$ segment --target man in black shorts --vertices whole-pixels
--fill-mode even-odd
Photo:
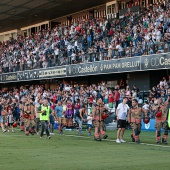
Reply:
[[[116,110],[117,120],[117,127],[118,129],[117,134],[117,138],[116,142],[119,143],[125,142],[123,139],[124,132],[126,127],[126,119],[129,108],[130,107],[126,104],[128,100],[127,96],[126,98],[125,96],[123,99],[123,102],[119,104]]]

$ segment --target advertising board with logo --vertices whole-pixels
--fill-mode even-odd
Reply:
[[[140,70],[140,65],[141,65],[140,61],[140,57],[135,57],[137,58],[133,58],[133,60],[130,58],[128,58],[116,60],[105,61],[100,63],[100,73],[113,73],[120,72],[131,71]]]
[[[170,66],[170,55],[168,54],[160,54],[156,55],[146,56],[141,57],[141,70],[150,70],[154,69],[169,68]]]
[[[62,66],[64,67],[52,68],[44,69],[39,71],[39,77],[40,79],[45,78],[51,78],[51,77],[55,78],[62,77],[66,77],[67,76],[67,72],[66,67]]]
[[[153,70],[165,69],[169,69],[170,67],[170,53],[166,53],[166,54],[162,53],[164,54],[158,54],[145,56],[135,57],[126,58],[109,60],[110,61],[101,61],[82,64],[75,64],[71,65],[54,67],[50,68],[42,69],[31,70],[21,71],[13,73],[9,73],[1,74],[0,77],[0,83],[11,82],[21,81],[38,80],[57,78],[72,77],[80,76],[95,75],[114,73],[142,71]]]
[[[27,71],[17,72],[17,79],[18,81],[22,81],[23,79],[23,81],[28,80],[35,80],[39,79],[39,70],[29,70],[31,71]]]
[[[88,75],[99,74],[100,63],[98,62],[94,63],[82,64],[77,65],[79,64],[75,65],[71,65],[67,67],[67,76],[75,76]]]

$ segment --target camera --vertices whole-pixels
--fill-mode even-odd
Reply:
[[[105,112],[107,114],[110,112],[106,109],[102,112]]]
[[[42,114],[44,116],[48,115],[47,114],[45,110]]]

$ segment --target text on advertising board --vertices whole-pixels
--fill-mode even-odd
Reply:
[[[163,55],[159,55],[147,56],[147,57],[145,56],[141,58],[142,60],[142,68],[140,69],[144,70],[149,69],[153,69],[158,68],[156,69],[162,68],[166,68],[170,66],[170,59],[169,55],[165,54]]]
[[[43,70],[39,71],[39,77],[42,78],[51,77],[66,76],[67,72],[66,74],[66,68],[57,68],[55,69],[51,69]]]
[[[10,74],[6,74],[2,75],[2,81],[6,82],[7,81],[16,81],[17,79],[17,74],[15,73],[8,73]]]
[[[39,71],[37,70],[33,70],[29,71],[17,72],[17,80],[26,80],[39,79]]]
[[[74,74],[72,75],[80,74],[97,73],[99,71],[98,66],[98,65],[91,64],[93,65],[88,65],[84,66],[84,65],[77,66],[73,66],[68,69],[68,73],[69,75]]]

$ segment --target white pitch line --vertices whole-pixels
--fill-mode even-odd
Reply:
[[[61,134],[57,134],[55,135],[62,136],[72,137],[79,138],[92,139],[92,138],[84,136],[73,135],[65,134],[59,135]],[[170,146],[167,146],[163,145],[165,146],[161,145],[152,144],[144,143],[140,143],[141,145],[152,146],[166,148],[170,148]],[[15,136],[24,136],[22,135],[16,135],[18,134],[14,135],[16,134],[6,135],[0,134],[2,136],[9,136],[7,137],[12,136],[10,137]],[[116,142],[116,140],[102,139],[105,141],[112,142]],[[125,143],[134,144],[134,142],[133,142],[127,142]]]
[[[166,148],[170,148],[170,146],[165,146],[153,144],[143,143],[139,143],[142,145],[153,146]],[[91,139],[91,138],[84,136],[70,135],[63,134],[64,137],[65,136],[71,137],[82,138],[86,138]],[[103,141],[116,142],[116,140],[103,139]],[[133,144],[136,142],[125,142],[130,144],[134,143]],[[63,135],[58,134],[56,134],[61,136]],[[118,145],[119,145],[119,144],[118,143]]]

